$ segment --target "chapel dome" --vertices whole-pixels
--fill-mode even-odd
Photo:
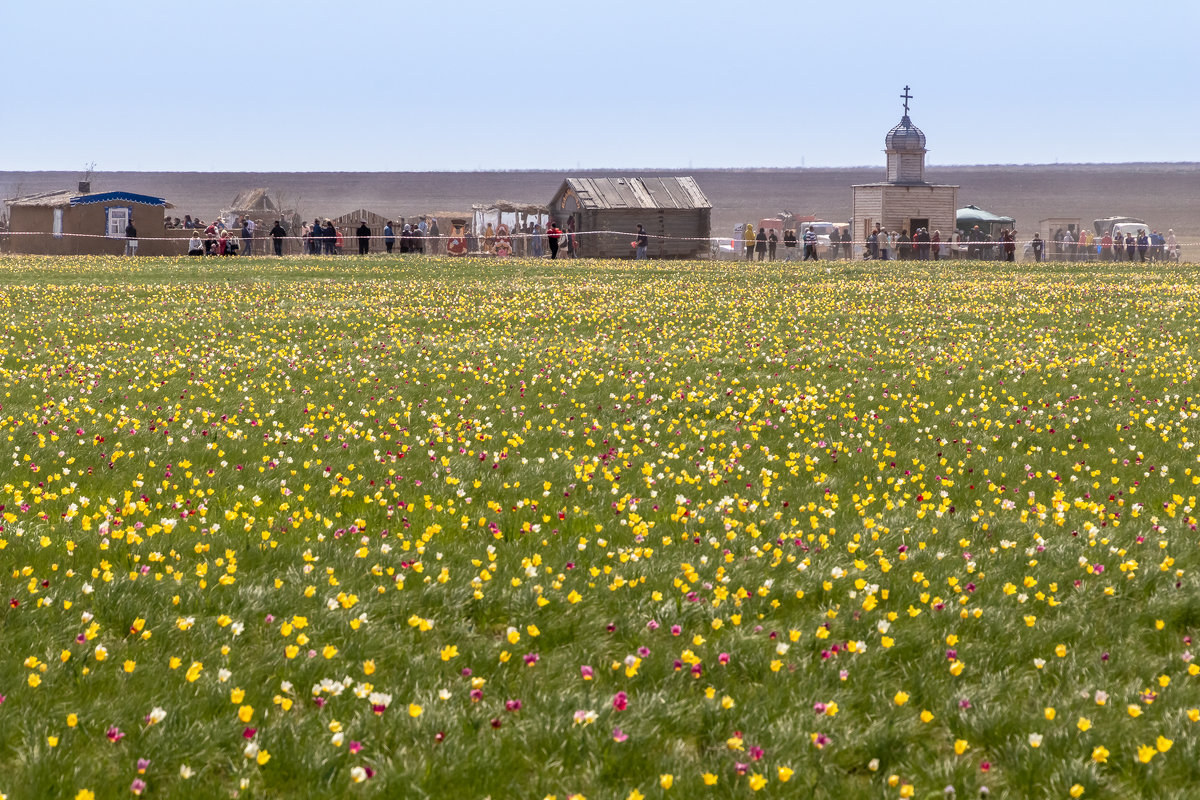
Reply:
[[[913,124],[909,116],[905,114],[899,124],[891,129],[886,136],[885,141],[886,150],[909,151],[924,151],[926,142],[926,138],[923,132]]]

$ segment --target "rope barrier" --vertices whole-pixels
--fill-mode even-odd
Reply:
[[[613,230],[577,231],[569,234],[565,232],[559,237],[562,242],[568,235],[580,238],[594,236],[637,237],[642,234],[649,240],[672,241],[705,241],[715,243],[729,242],[734,247],[757,246],[757,239],[747,239],[725,236],[687,237]],[[928,246],[955,247],[959,249],[978,248],[1001,248],[1007,243],[997,240],[983,241],[955,240],[948,239],[937,242],[889,242],[887,248]],[[41,231],[0,232],[0,236],[35,236],[61,238],[105,239],[123,242],[127,237],[79,233],[57,233]],[[536,234],[519,233],[495,234],[489,237],[482,233],[472,233],[476,240],[493,239],[528,240],[548,238],[544,232]],[[433,235],[410,234],[407,238],[424,243],[444,242],[457,237],[446,234]],[[185,246],[191,241],[190,237],[178,236],[134,236],[137,241],[178,241]],[[871,242],[863,240],[840,241],[818,244],[823,247],[842,246],[869,247]],[[1044,252],[1049,252],[1052,248],[1079,247],[1078,243],[1063,243],[1048,239],[1037,239],[1044,244]],[[284,241],[308,241],[314,238],[323,242],[331,238],[324,236],[311,237],[290,235],[277,238]],[[1104,247],[1126,249],[1129,245],[1122,243],[1107,246],[1097,241],[1083,246],[1091,250]],[[343,234],[343,243],[357,242],[360,237],[355,233]],[[268,234],[256,234],[251,237],[254,241],[268,241],[276,238]],[[385,241],[390,237],[372,233],[367,239],[371,241]],[[1177,240],[1176,246],[1200,244],[1200,240]],[[1023,239],[1012,242],[1018,246],[1031,246],[1034,239]],[[241,234],[230,234],[226,240],[242,240]],[[399,243],[404,237],[400,234],[394,234],[390,239]],[[805,243],[798,236],[795,246],[801,249]],[[776,245],[786,246],[785,240],[779,238]],[[207,236],[197,235],[201,242],[207,241]],[[1132,246],[1156,247],[1154,244],[1139,245]]]

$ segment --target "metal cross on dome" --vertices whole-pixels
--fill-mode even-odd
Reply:
[[[914,97],[909,93],[910,87],[906,85],[904,88],[905,93],[901,96],[904,101],[904,113],[906,117],[909,112],[909,105],[908,101]]]

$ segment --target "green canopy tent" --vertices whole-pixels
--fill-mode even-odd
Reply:
[[[982,209],[974,205],[969,205],[956,211],[956,227],[965,233],[970,231],[977,224],[983,233],[990,236],[994,239],[998,237],[1001,228],[1013,228],[1015,224],[1015,218],[997,215]]]

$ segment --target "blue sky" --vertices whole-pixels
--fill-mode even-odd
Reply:
[[[79,169],[93,161],[99,170],[321,171],[840,166],[882,164],[882,136],[901,116],[901,90],[912,86],[912,120],[927,133],[930,164],[1199,161],[1194,132],[1200,122],[1192,84],[1200,63],[1191,41],[1200,25],[1195,3],[1107,2],[912,3],[920,14],[898,16],[896,3],[844,3],[617,0],[521,6],[491,2],[244,2],[205,4],[9,0],[4,7],[6,86],[0,131],[0,170]]]

